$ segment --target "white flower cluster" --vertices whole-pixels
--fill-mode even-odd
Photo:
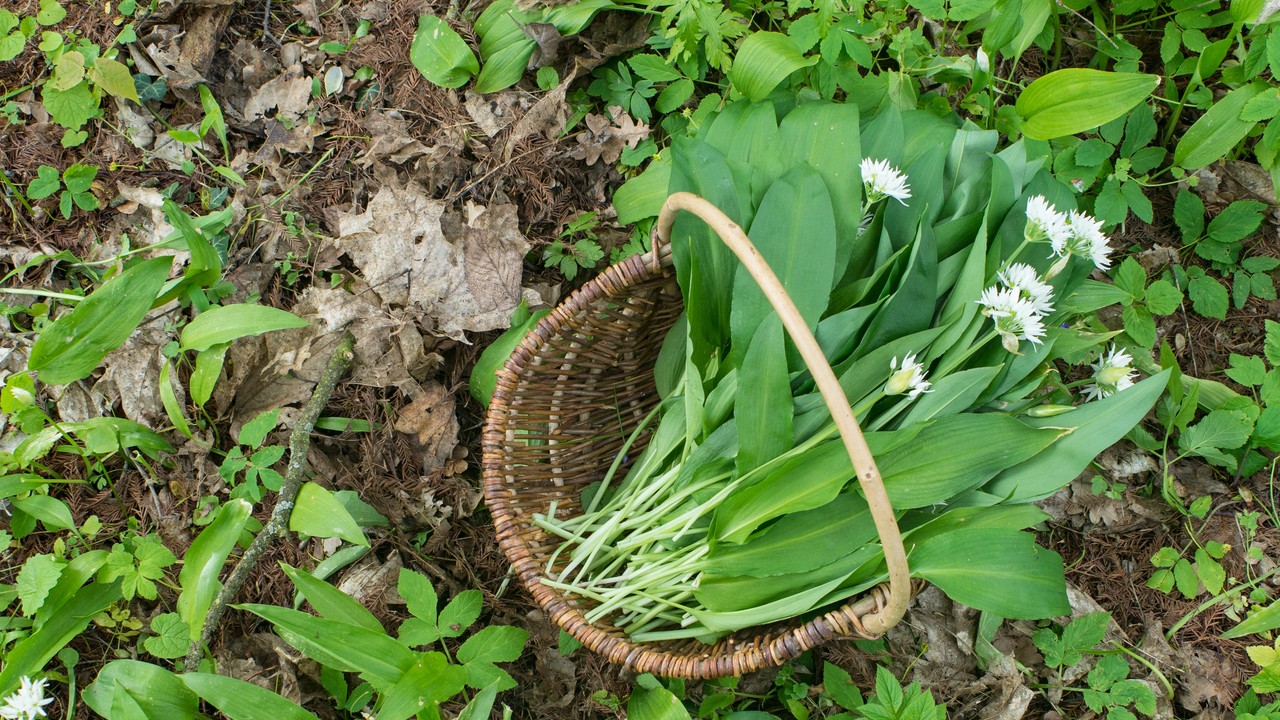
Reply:
[[[890,196],[906,206],[905,200],[911,197],[910,188],[905,175],[895,168],[886,160],[873,160],[865,157],[860,164],[861,174],[868,205],[872,205]]]
[[[1085,400],[1102,399],[1121,391],[1133,385],[1133,377],[1136,371],[1131,367],[1132,357],[1126,352],[1112,345],[1109,351],[1100,358],[1098,363],[1090,365],[1094,371],[1093,378],[1093,383],[1085,389]]]
[[[1021,263],[1014,263],[998,274],[999,284],[985,289],[978,301],[983,307],[983,315],[992,318],[1003,345],[1011,353],[1018,354],[1019,341],[1025,340],[1038,345],[1045,334],[1044,318],[1052,309],[1052,288],[1042,280],[1034,267]]]
[[[1101,222],[1086,214],[1074,210],[1067,214],[1059,213],[1042,195],[1029,198],[1026,211],[1027,219],[1023,236],[1030,242],[1048,240],[1054,254],[1050,256],[1060,258],[1046,275],[1053,277],[1064,269],[1070,258],[1076,256],[1087,259],[1099,269],[1107,269],[1110,265],[1110,249],[1107,236],[1101,231]]]
[[[22,676],[19,689],[15,691],[4,699],[4,704],[0,706],[0,718],[7,720],[33,720],[38,717],[46,717],[44,706],[50,704],[54,699],[44,697],[44,687],[47,680],[32,681],[29,677]]]
[[[932,383],[926,380],[926,373],[922,364],[916,362],[916,354],[909,354],[904,357],[900,368],[896,355],[891,362],[891,375],[884,389],[885,395],[893,395],[908,394],[908,399],[914,399],[924,393],[931,392]]]

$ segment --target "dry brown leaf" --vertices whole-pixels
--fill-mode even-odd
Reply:
[[[243,116],[250,121],[266,117],[271,110],[276,110],[274,116],[296,122],[307,112],[312,86],[311,80],[304,76],[301,65],[293,65],[284,72],[264,84],[252,93],[243,110]]]
[[[601,160],[610,164],[617,161],[624,147],[633,148],[650,135],[650,129],[645,123],[638,123],[619,107],[613,106],[608,109],[608,115],[588,114],[584,119],[587,129],[577,135],[578,146],[569,151],[569,156],[584,160],[589,166]]]
[[[523,115],[528,104],[526,93],[513,90],[508,90],[493,94],[480,95],[468,90],[465,96],[464,106],[468,114],[485,135],[492,138]]]
[[[523,260],[531,245],[519,230],[515,205],[505,204],[488,207],[470,204],[465,218],[446,212],[447,204],[430,196],[417,182],[400,187],[392,181],[378,190],[363,213],[349,213],[339,218],[339,236],[334,242],[354,261],[364,279],[385,305],[413,310],[435,320],[437,333],[462,340],[466,331],[481,331],[507,327],[513,310],[523,297],[520,285]],[[539,299],[530,297],[531,305]]]
[[[457,444],[459,427],[455,412],[455,400],[449,390],[439,383],[428,383],[415,400],[401,410],[394,426],[397,431],[413,436],[424,453],[424,472],[429,473],[441,468],[450,459]]]

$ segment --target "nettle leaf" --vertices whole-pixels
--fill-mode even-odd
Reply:
[[[1111,617],[1108,612],[1095,612],[1080,616],[1064,627],[1060,635],[1048,628],[1037,630],[1032,637],[1033,642],[1044,656],[1046,666],[1052,668],[1068,668],[1083,661],[1083,653],[1093,649],[1103,639]]]
[[[1243,413],[1231,410],[1214,410],[1184,432],[1178,437],[1178,447],[1183,454],[1207,457],[1210,453],[1215,456],[1222,454],[1214,451],[1237,449],[1247,442],[1253,430],[1253,422]]]
[[[1233,353],[1229,357],[1231,366],[1224,372],[1228,377],[1240,384],[1249,387],[1255,387],[1261,385],[1265,378],[1267,370],[1266,366],[1261,357],[1255,356],[1244,356]]]
[[[1076,147],[1075,156],[1076,163],[1083,166],[1091,166],[1098,165],[1110,158],[1115,151],[1115,146],[1100,138],[1089,138]]]
[[[1174,313],[1181,305],[1184,296],[1181,290],[1168,281],[1161,279],[1153,282],[1146,288],[1145,292],[1147,307],[1152,314],[1164,316]]]
[[[472,589],[463,591],[454,597],[440,612],[438,622],[441,636],[445,638],[458,637],[478,619],[482,608],[483,594],[478,590]]]
[[[1201,236],[1205,228],[1204,216],[1206,211],[1202,200],[1196,195],[1185,189],[1180,189],[1175,202],[1174,213],[1174,219],[1181,232],[1184,243],[1193,242]]]
[[[18,573],[16,584],[17,595],[22,605],[22,615],[31,618],[42,606],[49,593],[57,584],[66,563],[49,554],[39,554],[29,557]]]
[[[1205,317],[1214,319],[1225,320],[1229,302],[1227,290],[1219,281],[1205,274],[1189,278],[1188,290],[1195,312]]]
[[[1265,204],[1255,201],[1234,201],[1220,213],[1211,220],[1208,226],[1207,233],[1210,238],[1219,242],[1230,243],[1244,238],[1254,233],[1262,222],[1262,213],[1267,208]]]

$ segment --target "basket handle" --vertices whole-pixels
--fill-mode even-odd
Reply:
[[[864,629],[873,636],[881,634],[898,623],[904,615],[912,593],[909,572],[902,537],[879,471],[843,390],[810,329],[774,272],[741,228],[710,202],[692,193],[676,192],[669,196],[661,209],[653,234],[652,261],[658,264],[662,244],[668,244],[676,213],[682,210],[694,214],[706,223],[735,254],[759,286],[777,313],[809,369],[839,431],[870,509],[884,551],[889,579],[889,594],[883,606],[861,618]]]

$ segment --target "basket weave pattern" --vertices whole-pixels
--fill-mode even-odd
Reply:
[[[613,266],[573,294],[534,328],[499,372],[483,436],[483,478],[485,499],[496,526],[498,541],[520,579],[549,618],[593,651],[636,672],[697,679],[737,675],[777,665],[825,641],[839,637],[867,637],[859,618],[883,607],[887,591],[878,586],[865,597],[801,624],[799,620],[739,631],[710,645],[691,639],[635,644],[620,630],[602,622],[588,623],[583,616],[592,601],[564,594],[541,583],[548,559],[563,542],[532,524],[532,514],[547,513],[554,500],[559,517],[578,515],[581,488],[601,479],[633,429],[658,402],[652,371],[665,335],[681,313],[682,303],[669,253],[634,256]],[[640,437],[628,452],[632,460],[643,450],[647,437]]]

